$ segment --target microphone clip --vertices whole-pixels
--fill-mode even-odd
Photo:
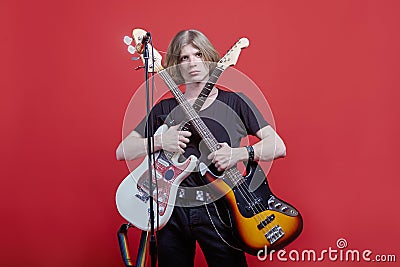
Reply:
[[[147,44],[151,42],[151,36],[150,32],[147,32],[144,36],[140,37],[138,37],[138,41],[139,41],[136,46],[136,50],[139,54],[143,54],[145,49],[147,46]]]

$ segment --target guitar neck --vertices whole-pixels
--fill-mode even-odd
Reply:
[[[224,66],[217,66],[212,73],[209,78],[209,79],[196,100],[192,107],[196,113],[199,113],[207,98],[208,97],[219,78],[222,74],[224,70]],[[177,88],[177,94],[183,95],[177,86],[168,73],[164,75],[160,73],[159,74],[166,83],[167,83],[167,79],[169,83],[170,81],[171,87],[170,87],[172,93],[173,91],[171,88]],[[187,125],[187,123],[191,120],[189,119],[185,121],[183,121],[180,125],[179,130],[188,130]],[[173,157],[174,153],[169,152],[165,151],[164,153],[169,160]],[[173,93],[175,97],[177,96]]]
[[[217,82],[219,78],[222,74],[224,70],[224,66],[217,66],[212,73],[209,78],[209,79],[192,106],[194,110],[198,113],[199,113],[207,98],[211,92]],[[185,121],[181,123],[180,130],[189,130],[186,127],[188,121]]]
[[[213,152],[215,151],[220,147],[216,139],[202,120],[198,114],[195,110],[190,104],[185,97],[171,77],[166,70],[163,70],[158,73],[167,85],[175,98],[183,110],[186,116],[188,121],[190,121],[205,143],[210,151]]]
[[[222,74],[224,70],[222,66],[221,67],[217,66],[212,73],[209,78],[209,79],[193,105],[193,108],[198,114],[205,102],[208,96],[217,82],[219,78]]]

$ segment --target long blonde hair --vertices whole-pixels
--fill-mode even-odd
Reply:
[[[170,43],[168,47],[167,53],[164,62],[164,66],[175,81],[180,84],[184,82],[184,81],[177,66],[180,62],[180,57],[181,49],[186,45],[190,44],[199,49],[203,56],[202,59],[206,62],[219,62],[220,57],[217,51],[206,36],[201,32],[197,30],[189,29],[191,30],[183,30],[177,33]],[[215,63],[214,66],[210,66],[210,75],[213,70],[215,66]]]

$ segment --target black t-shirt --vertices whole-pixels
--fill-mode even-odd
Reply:
[[[268,125],[262,115],[252,102],[244,94],[225,91],[218,88],[218,95],[214,102],[205,109],[200,111],[199,114],[203,121],[219,143],[225,142],[232,147],[239,147],[241,139],[248,135],[254,135],[260,129]],[[152,135],[164,122],[169,126],[179,124],[186,119],[185,115],[174,97],[162,100],[154,106],[150,114],[153,127]],[[210,152],[203,143],[200,136],[192,125],[189,125],[189,130],[192,134],[185,150],[184,157],[194,155],[209,166],[209,161],[207,157]],[[199,186],[205,184],[196,174],[192,174],[180,184],[184,186]],[[146,120],[144,118],[142,122],[134,129],[143,136],[146,136],[145,132]]]

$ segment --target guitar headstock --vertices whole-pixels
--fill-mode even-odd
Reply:
[[[132,54],[139,51],[136,50],[142,50],[140,49],[136,49],[142,44],[142,40],[144,36],[146,36],[147,32],[145,30],[141,29],[135,29],[132,31],[132,35],[133,39],[127,36],[125,36],[124,41],[124,43],[128,45],[128,51]],[[148,46],[149,51],[148,68],[148,72],[157,72],[163,69],[161,61],[162,61],[162,57],[158,51],[149,43]],[[143,63],[144,63],[144,59],[143,54],[140,54]],[[133,40],[135,45],[131,45]],[[154,52],[154,59],[152,56]]]
[[[236,64],[241,51],[241,49],[245,48],[249,46],[249,40],[246,38],[242,38],[237,42],[236,42],[234,46],[230,49],[220,61],[218,61],[217,66],[222,69],[225,70],[227,67],[232,66]]]

